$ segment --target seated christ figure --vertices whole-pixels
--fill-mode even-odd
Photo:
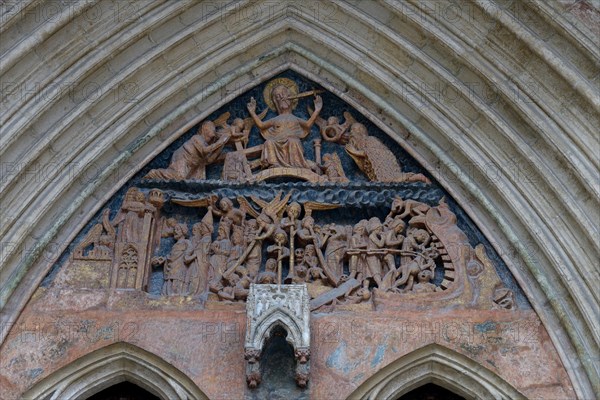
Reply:
[[[278,116],[263,122],[256,114],[256,101],[252,97],[247,106],[250,114],[265,140],[261,156],[261,164],[263,168],[286,167],[309,169],[316,172],[318,168],[314,162],[305,159],[301,140],[307,137],[322,107],[322,99],[317,95],[314,100],[315,110],[307,121],[292,115],[292,101],[289,89],[283,85],[276,85],[271,92],[271,98],[277,110]]]

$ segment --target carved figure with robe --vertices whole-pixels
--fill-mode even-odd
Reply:
[[[301,246],[305,247],[310,244],[317,244],[317,246],[322,247],[321,236],[316,233],[315,230],[314,218],[308,214],[301,220],[300,224],[300,228],[297,233],[298,240]]]
[[[367,271],[366,255],[367,241],[366,230],[367,220],[360,220],[353,228],[353,232],[350,241],[350,249],[348,249],[347,253],[350,257],[349,264],[350,274],[350,278],[356,278],[359,282],[366,278]]]
[[[219,224],[218,229],[217,237],[210,247],[210,255],[209,263],[210,267],[209,274],[211,281],[220,281],[226,269],[227,264],[231,251],[230,229],[231,223],[223,221]]]
[[[232,200],[224,196],[219,202],[218,207],[213,203],[217,200],[211,197],[209,200],[211,204],[208,209],[216,216],[220,216],[220,223],[230,223],[237,226],[242,226],[244,221],[245,216],[245,212],[238,208],[234,207]]]
[[[252,97],[247,106],[249,112],[264,139],[261,161],[263,168],[282,167],[288,167],[310,169],[316,173],[320,172],[318,166],[313,162],[305,159],[303,147],[301,140],[307,137],[323,105],[321,97],[315,95],[315,111],[308,120],[304,120],[292,114],[292,95],[288,87],[282,84],[278,84],[271,91],[271,100],[275,107],[278,115],[264,122],[256,115],[256,101]]]
[[[303,261],[306,266],[307,270],[307,280],[317,281],[320,280],[326,280],[327,278],[323,270],[319,265],[319,262],[316,251],[316,247],[312,244],[306,246],[304,253]]]
[[[188,293],[191,295],[198,295],[205,292],[208,284],[209,264],[209,254],[210,246],[212,241],[213,223],[212,213],[209,210],[205,215],[202,221],[196,224],[192,228],[192,234],[191,245],[187,257],[190,263],[186,279],[188,283]]]
[[[244,234],[241,229],[233,229],[231,236],[231,247],[228,258],[227,263],[227,269],[233,267],[238,261],[244,252],[245,248]]]
[[[250,246],[252,246],[247,255],[245,261],[245,267],[250,278],[254,280],[258,275],[260,269],[262,258],[262,240],[258,240],[257,237],[259,233],[259,225],[256,219],[247,220],[244,227],[244,235],[246,242],[246,249]]]
[[[324,255],[329,271],[332,272],[335,276],[337,282],[343,274],[343,262],[347,248],[348,240],[345,227],[332,224],[324,228],[331,235],[328,237]]]
[[[377,138],[373,136],[369,136],[366,128],[363,124],[356,122],[351,125],[349,141],[345,147],[346,152],[353,158],[360,170],[364,172],[371,181],[388,182],[421,182],[430,183],[429,179],[422,174],[418,173],[403,172],[394,154]]]
[[[230,138],[229,132],[222,132],[218,137],[215,125],[212,121],[206,121],[201,126],[198,133],[194,135],[179,148],[174,152],[169,166],[165,169],[155,169],[150,171],[145,177],[147,179],[170,180],[199,179],[206,179],[206,166],[215,161]]]
[[[154,257],[152,261],[153,266],[164,265],[164,281],[162,289],[162,294],[167,296],[176,295],[187,295],[189,283],[185,281],[188,276],[188,260],[186,260],[186,256],[191,245],[190,241],[186,237],[188,233],[187,225],[183,224],[177,224],[173,229],[173,235],[176,241],[167,257]]]
[[[375,217],[370,219],[367,226],[369,234],[367,244],[366,260],[367,266],[367,273],[366,278],[372,278],[379,287],[381,285],[382,271],[382,267],[381,258],[382,252],[378,250],[383,248],[385,243],[385,239],[383,235],[383,226],[378,218]]]
[[[341,161],[336,153],[327,153],[323,155],[321,168],[327,179],[330,182],[348,182],[349,180],[346,176],[342,166]]]

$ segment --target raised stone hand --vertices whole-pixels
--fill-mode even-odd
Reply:
[[[256,112],[256,100],[252,96],[250,100],[247,104],[247,108],[250,113],[253,114]]]
[[[323,105],[323,103],[322,99],[319,95],[315,95],[314,103],[315,107],[315,111],[318,112],[322,109]]]

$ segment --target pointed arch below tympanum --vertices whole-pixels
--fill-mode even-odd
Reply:
[[[255,344],[256,348],[263,349],[265,342],[270,336],[273,330],[278,326],[284,329],[287,333],[286,341],[292,345],[294,349],[305,346],[307,345],[303,339],[303,333],[297,322],[289,315],[280,309],[276,309],[261,317],[256,327],[255,331],[256,333],[252,341]]]
[[[34,400],[74,400],[84,399],[111,386],[125,381],[129,381],[163,399],[190,400],[194,399],[203,400],[208,398],[195,384],[192,380],[182,372],[159,357],[132,344],[121,342],[94,351],[80,358],[68,365],[54,372],[36,384],[24,394],[23,398]]]
[[[465,356],[435,343],[416,350],[391,363],[369,378],[348,397],[349,400],[394,400],[407,393],[427,383],[432,383],[445,388],[468,399],[490,399],[501,400],[526,399],[524,396],[498,375]]]

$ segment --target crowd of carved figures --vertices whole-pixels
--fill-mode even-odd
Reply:
[[[261,181],[279,177],[291,177],[315,183],[330,182],[334,183],[349,182],[337,152],[321,154],[322,140],[344,146],[345,151],[355,162],[357,166],[371,181],[388,182],[410,182],[417,181],[431,183],[423,174],[403,172],[394,154],[377,138],[369,135],[366,126],[355,120],[349,112],[344,112],[345,121],[341,124],[338,117],[332,116],[326,119],[319,116],[324,103],[316,90],[300,93],[295,82],[286,78],[279,78],[268,83],[265,88],[264,99],[268,107],[256,114],[257,101],[252,97],[247,105],[249,115],[245,118],[236,117],[229,123],[231,115],[228,111],[215,120],[203,122],[197,133],[173,153],[169,166],[165,168],[152,170],[146,175],[147,179],[167,181],[196,180],[206,179],[206,167],[212,164],[223,163],[221,179],[225,181],[250,182]],[[310,117],[305,120],[293,114],[299,98],[314,95],[314,109],[308,108]],[[313,140],[315,160],[305,158],[303,140],[307,138],[316,123],[322,138]],[[258,129],[262,143],[248,148],[250,134],[254,126]],[[274,117],[264,120],[270,108],[278,114]]]
[[[375,217],[361,220],[353,225],[315,223],[314,215],[321,210],[336,209],[338,205],[313,202],[298,203],[289,201],[291,193],[283,197],[281,192],[268,202],[254,196],[247,198],[240,196],[234,200],[212,196],[194,200],[170,199],[175,203],[189,207],[196,207],[203,216],[200,222],[190,225],[159,215],[164,201],[162,193],[154,188],[147,198],[138,188],[131,188],[126,195],[119,212],[111,223],[105,211],[101,224],[97,224],[75,252],[76,256],[100,259],[112,256],[113,249],[117,252],[113,272],[113,286],[121,288],[145,288],[151,272],[144,266],[150,264],[154,270],[162,267],[164,279],[162,295],[201,295],[208,291],[223,300],[242,301],[247,297],[250,284],[316,283],[323,286],[344,288],[332,302],[355,303],[370,299],[372,289],[400,293],[415,293],[439,291],[440,287],[432,283],[436,277],[436,260],[440,255],[441,244],[427,228],[424,218],[429,206],[420,202],[395,198],[385,219]],[[160,244],[170,236],[173,244],[165,256],[156,255]]]
[[[342,301],[350,303],[370,299],[370,288],[401,293],[410,292],[431,292],[442,289],[431,283],[435,277],[439,242],[434,241],[425,224],[424,213],[430,208],[426,204],[398,198],[393,202],[391,210],[383,221],[376,217],[359,221],[356,225],[316,224],[313,215],[314,210],[335,209],[336,205],[308,202],[302,206],[295,202],[289,203],[289,194],[284,197],[280,193],[269,203],[253,196],[251,200],[261,208],[257,212],[245,197],[238,197],[238,208],[227,197],[217,201],[213,198],[181,203],[207,203],[207,210],[201,222],[194,225],[189,239],[187,225],[168,220],[169,229],[166,234],[173,235],[176,241],[168,257],[154,257],[151,263],[164,266],[164,278],[163,295],[192,295],[202,293],[206,288],[223,300],[246,300],[250,283],[269,284],[301,283],[316,282],[325,286],[337,287],[349,281],[355,282],[344,295]],[[213,239],[213,220],[219,217],[216,235]],[[263,261],[263,249],[267,250]]]
[[[202,296],[208,293],[222,300],[243,301],[248,295],[250,284],[273,284],[302,283],[336,289],[310,306],[316,308],[326,305],[353,304],[368,301],[376,289],[379,293],[415,294],[436,292],[446,290],[455,273],[437,267],[451,261],[446,250],[427,222],[428,211],[450,210],[441,204],[434,209],[425,203],[396,197],[385,216],[366,218],[347,225],[314,221],[321,211],[336,209],[342,205],[307,201],[301,204],[290,200],[292,193],[285,195],[281,192],[268,202],[255,196],[231,198],[210,195],[192,200],[174,197],[167,200],[179,206],[195,207],[201,220],[193,225],[164,214],[162,209],[167,199],[159,189],[144,191],[132,186],[126,193],[117,215],[111,221],[107,210],[74,251],[74,259],[112,262],[110,287],[147,291],[152,272],[163,270],[162,294],[166,296]],[[174,152],[167,168],[151,170],[144,178],[165,181],[206,179],[206,166],[223,162],[222,181],[255,182],[274,178],[289,177],[316,183],[340,183],[348,181],[338,153],[321,154],[322,140],[340,145],[366,176],[374,182],[430,182],[423,174],[403,172],[394,154],[377,138],[369,135],[365,127],[345,111],[343,124],[335,115],[324,119],[320,115],[323,105],[318,89],[299,94],[295,81],[281,77],[268,83],[263,92],[268,108],[257,114],[255,98],[251,98],[247,104],[248,118],[236,118],[229,124],[230,114],[226,113],[214,121],[203,121],[198,132]],[[293,114],[299,98],[314,95],[314,109],[308,108],[309,119],[305,120]],[[305,158],[302,140],[308,137],[314,124],[319,128],[320,138],[313,140],[315,160]],[[496,304],[512,302],[512,292],[499,291],[495,296]],[[259,130],[261,143],[248,148],[253,127]],[[278,115],[266,119],[269,108]],[[457,233],[463,242],[467,240],[462,232]],[[459,229],[452,226],[448,233]]]
[[[247,383],[251,389],[260,384],[262,347],[276,325],[288,332],[296,360],[295,377],[297,385],[303,388],[308,384],[310,357],[310,311],[325,312],[338,308],[376,310],[401,307],[422,309],[424,305],[515,309],[515,294],[504,286],[482,244],[472,247],[466,233],[457,226],[457,218],[443,198],[436,205],[395,197],[384,211],[372,204],[353,220],[347,212],[355,205],[342,203],[343,196],[333,196],[342,204],[293,199],[313,199],[314,188],[302,193],[278,191],[283,177],[348,191],[357,189],[349,180],[362,174],[372,182],[385,182],[387,187],[395,187],[394,183],[417,182],[420,189],[431,183],[424,174],[404,172],[395,154],[349,113],[322,118],[323,102],[318,89],[300,93],[294,80],[279,77],[266,84],[263,93],[266,109],[257,112],[257,100],[247,99],[247,115],[232,116],[228,111],[216,119],[203,121],[196,132],[172,153],[168,167],[149,170],[141,184],[144,188],[160,187],[165,190],[130,187],[112,220],[108,208],[72,252],[74,264],[95,271],[103,269],[110,278],[90,287],[151,292],[169,303],[174,296],[187,296],[190,303],[209,301],[246,302],[247,322],[245,349]],[[195,188],[217,184],[216,193],[231,193],[232,182],[243,183],[246,196],[220,197],[213,193],[196,193]],[[294,114],[300,98],[314,96],[307,120]],[[277,180],[261,186],[262,198],[251,190],[256,182]],[[220,169],[220,182],[191,183],[215,177]],[[313,160],[304,156],[307,146],[313,147]],[[301,190],[312,185],[300,184],[294,189]],[[274,189],[266,198],[264,187]],[[374,188],[385,185],[363,184]]]

